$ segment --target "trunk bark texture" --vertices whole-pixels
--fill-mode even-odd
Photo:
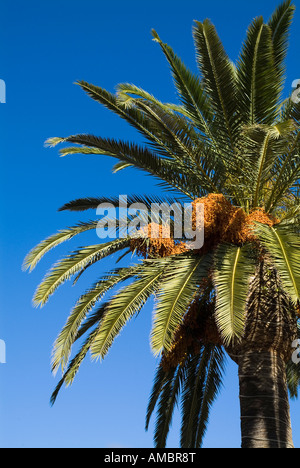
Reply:
[[[238,365],[239,370],[241,420],[242,448],[293,448],[292,433],[288,392],[286,374],[286,364],[291,358],[293,350],[292,343],[297,337],[297,322],[294,307],[291,303],[289,296],[282,290],[277,272],[263,262],[251,284],[245,319],[245,329],[243,339],[237,343],[233,343],[227,352]]]
[[[239,360],[240,401],[241,415],[242,448],[293,448],[292,431],[290,417],[290,411],[287,387],[286,382],[286,364],[280,355],[271,351],[267,352],[257,352],[247,351]]]

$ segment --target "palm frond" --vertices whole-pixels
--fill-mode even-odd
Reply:
[[[182,448],[191,448],[195,446],[195,442],[197,431],[197,425],[198,417],[201,406],[206,366],[208,358],[206,349],[203,349],[201,354],[199,356],[195,356],[190,359],[187,364],[186,377],[184,383],[181,402],[181,411],[182,415],[180,444]]]
[[[89,197],[85,198],[81,198],[73,200],[63,205],[58,211],[83,211],[91,209],[97,209],[100,204],[111,204],[117,207],[120,205],[120,200],[122,204],[125,202],[124,198],[116,197]],[[167,196],[163,197],[156,195],[130,195],[126,197],[126,201],[127,205],[132,205],[137,203],[145,206],[149,210],[151,210],[151,206],[156,203],[160,204],[164,203],[168,203],[171,205],[174,203],[180,203],[180,198]]]
[[[165,448],[174,412],[180,401],[181,425],[181,438],[180,442],[181,448],[201,448],[203,443],[211,408],[221,388],[223,379],[225,358],[221,348],[209,344],[200,346],[199,355],[189,355],[179,364],[167,370],[164,369],[161,363],[157,367],[152,390],[148,404],[146,419],[146,429],[148,429],[150,420],[155,408],[157,413],[155,424],[155,447],[160,448]]]
[[[233,68],[232,63],[226,53],[217,33],[215,28],[209,20],[206,20],[202,23],[196,21],[193,32],[196,48],[198,65],[203,78],[203,86],[210,99],[211,106],[214,111],[214,123],[218,129],[218,140],[229,147],[233,152],[235,147],[238,126],[239,124],[239,117],[236,113],[237,105],[237,93],[235,72]]]
[[[213,127],[214,119],[209,98],[203,86],[198,77],[191,72],[174,52],[170,46],[162,42],[156,31],[152,30],[155,42],[158,42],[170,65],[175,84],[182,104],[180,108],[169,105],[163,105],[148,93],[132,85],[124,84],[120,85],[121,89],[120,93],[124,100],[140,108],[145,111],[149,118],[153,118],[156,114],[156,123],[162,120],[163,113],[167,113],[169,117],[166,128],[178,128],[183,130],[194,141],[197,153],[201,152],[202,157],[198,159],[193,150],[187,148],[188,158],[195,167],[196,171],[201,173],[204,178],[205,185],[213,191],[217,192],[223,185],[224,181],[218,185],[218,176],[212,177],[213,171],[225,173],[227,165],[233,163],[229,156],[228,151],[224,150],[223,146],[218,144],[219,135],[218,130]],[[203,170],[207,161],[210,161],[215,170],[208,172]],[[133,99],[128,97],[129,93],[141,95],[144,99]],[[153,111],[149,105],[145,109],[145,102],[152,104],[152,108],[156,109],[153,116]],[[193,131],[187,124],[191,122],[198,132]],[[183,114],[184,118],[178,116],[178,114]],[[185,112],[181,112],[182,106]],[[171,122],[175,117],[175,123]],[[164,135],[166,139],[169,135]],[[176,112],[170,112],[170,109]]]
[[[273,167],[270,172],[274,175],[274,180],[275,180],[266,203],[266,210],[270,211],[274,208],[279,205],[281,200],[289,190],[293,188],[294,184],[298,182],[300,173],[299,154],[298,143],[299,145],[300,132],[292,134],[289,139],[289,146],[286,152],[283,156],[278,155]]]
[[[279,123],[273,126],[263,125],[251,125],[244,128],[242,133],[240,142],[245,161],[244,166],[248,179],[248,184],[253,188],[251,198],[251,203],[253,208],[259,207],[261,203],[265,203],[264,189],[267,183],[271,182],[274,186],[274,181],[278,176],[278,167],[284,156],[289,151],[289,147],[294,138],[295,125],[293,120]]]
[[[224,171],[224,157],[222,158],[217,154],[213,150],[210,146],[197,135],[193,131],[184,121],[185,120],[176,115],[171,115],[153,104],[149,105],[140,101],[136,104],[143,109],[150,119],[154,119],[157,124],[160,125],[164,136],[164,140],[168,141],[170,146],[170,155],[176,160],[180,167],[182,164],[193,173],[197,175],[201,186],[204,190],[208,191],[219,192],[221,185],[218,176],[220,171]],[[214,165],[214,170],[206,170],[207,162]]]
[[[298,200],[298,204],[296,200],[296,202],[293,206],[288,209],[286,209],[284,214],[281,219],[281,225],[284,226],[290,226],[291,229],[297,233],[300,234],[299,228],[300,226],[300,205]]]
[[[78,329],[88,314],[94,307],[98,301],[102,299],[104,295],[118,284],[125,281],[130,278],[135,277],[141,269],[141,265],[138,266],[116,269],[112,271],[107,275],[102,278],[96,284],[80,297],[71,312],[65,325],[56,340],[54,345],[52,361],[52,371],[55,371],[60,365],[63,371],[70,354],[72,346],[78,333]]]
[[[245,309],[249,287],[250,278],[255,274],[255,261],[249,246],[239,247],[232,245],[221,244],[217,250],[215,257],[214,282],[216,290],[216,308],[215,319],[223,338],[225,344],[241,339],[244,330],[245,318]]]
[[[295,10],[295,6],[292,4],[291,0],[284,0],[275,10],[268,22],[272,32],[273,50],[274,50],[275,64],[283,80],[284,77],[285,69],[285,63],[284,63],[286,56],[290,29],[294,14]]]
[[[29,269],[31,271],[35,268],[38,262],[42,259],[45,254],[55,247],[77,235],[92,229],[96,229],[98,221],[90,221],[88,222],[83,222],[71,227],[59,231],[55,234],[51,236],[44,240],[31,250],[27,255],[23,263],[23,270]]]
[[[66,138],[52,138],[48,140],[48,144],[55,145],[59,143],[70,142],[85,146],[64,148],[59,151],[64,156],[70,154],[94,154],[105,155],[113,157],[140,170],[145,171],[169,184],[189,197],[198,196],[199,192],[199,185],[201,185],[201,178],[187,166],[183,164],[179,164],[178,160],[163,158],[158,156],[148,149],[136,144],[119,141],[112,139],[105,139],[91,135],[74,135]],[[207,189],[207,181],[203,181],[206,183],[205,189]]]
[[[163,104],[154,97],[145,91],[132,85],[126,84],[121,84],[117,86],[118,99],[126,106],[134,107],[142,111],[160,132],[161,137],[165,143],[163,150],[162,155],[168,153],[173,157],[178,158],[182,156],[188,159],[191,148],[194,145],[200,146],[203,138],[196,129],[185,111],[183,106],[168,104]],[[160,153],[159,149],[156,145],[154,148]],[[137,96],[132,97],[132,93]]]
[[[150,421],[161,393],[161,391],[166,380],[173,378],[176,368],[170,369],[169,373],[166,372],[160,362],[157,367],[154,378],[153,385],[150,396],[148,402],[146,414],[145,425],[146,432],[149,428]]]
[[[180,443],[182,448],[201,448],[206,431],[210,410],[212,405],[216,398],[221,387],[224,370],[224,355],[222,349],[212,345],[206,345],[202,350],[199,356],[194,356],[188,362],[186,368],[186,377],[184,381],[182,393],[181,404],[182,421],[181,424],[181,441]]]
[[[266,124],[271,125],[275,122],[277,115],[277,107],[278,101],[282,88],[282,84],[279,75],[278,69],[275,63],[273,42],[274,32],[269,25],[264,24],[262,16],[254,19],[248,29],[247,34],[237,65],[237,80],[240,94],[239,101],[240,114],[244,124],[248,125],[259,124]],[[279,36],[276,36],[275,40],[279,40]]]
[[[188,113],[182,105],[175,104],[171,103],[163,103],[156,98],[151,94],[143,89],[133,84],[127,83],[119,83],[116,88],[118,101],[119,102],[126,107],[130,107],[135,105],[136,99],[141,99],[154,104],[159,107],[166,112],[172,114],[176,113],[185,117],[189,120],[190,117]]]
[[[153,326],[151,334],[151,343],[153,351],[157,354],[163,350],[168,352],[173,344],[174,335],[179,326],[193,299],[202,280],[208,277],[209,268],[211,267],[211,255],[206,255],[202,257],[197,255],[193,256],[179,255],[173,259],[169,269],[163,279],[163,281],[158,290],[156,296],[156,303]]]
[[[291,119],[293,119],[299,130],[300,122],[300,101],[297,100],[299,99],[295,99],[294,93],[297,93],[297,97],[298,97],[299,91],[299,87],[297,87],[291,94],[290,96],[281,103],[280,110],[280,119],[281,121],[285,121]]]
[[[211,353],[206,373],[206,377],[203,390],[203,394],[201,408],[199,412],[195,442],[195,448],[201,448],[203,444],[209,420],[210,413],[213,405],[223,385],[223,378],[225,371],[225,356],[222,348],[218,346],[213,346],[211,349]]]
[[[103,320],[99,326],[98,333],[91,347],[92,357],[104,359],[115,338],[120,332],[128,321],[139,312],[149,298],[157,289],[160,283],[163,274],[169,263],[169,260],[162,260],[149,260],[143,262],[143,268],[135,281],[130,285],[125,287],[114,296],[110,301],[107,307]]]
[[[210,102],[209,98],[202,85],[198,77],[189,70],[187,68],[179,57],[174,52],[168,44],[162,42],[159,36],[155,30],[152,30],[152,34],[155,40],[160,46],[169,63],[177,90],[179,98],[191,119],[193,120],[196,128],[216,146],[216,141],[211,129],[211,124],[213,119],[213,115],[211,111]]]
[[[163,147],[165,143],[161,139],[157,131],[144,115],[142,111],[138,109],[124,106],[122,102],[119,101],[117,96],[98,86],[95,86],[84,81],[76,82],[90,97],[103,105],[126,121],[137,130],[149,141],[159,147]]]
[[[288,228],[280,225],[272,227],[257,223],[255,228],[255,232],[258,236],[262,244],[269,253],[278,272],[284,289],[288,292],[295,304],[300,298],[300,269],[299,260],[300,238]]]
[[[50,296],[54,293],[57,288],[72,276],[80,271],[88,265],[94,262],[104,258],[128,246],[130,241],[127,237],[126,239],[119,239],[106,243],[88,246],[75,251],[55,264],[47,274],[40,285],[38,287],[34,296],[34,304],[42,306],[47,302]]]
[[[171,425],[175,407],[176,407],[179,399],[182,382],[182,366],[178,365],[175,369],[170,371],[164,380],[161,388],[157,405],[157,415],[154,433],[154,442],[156,448],[165,448],[166,446],[167,438]]]
[[[89,84],[85,82],[79,82],[80,86],[94,99],[100,102],[126,120],[132,125],[139,130],[142,134],[150,143],[158,153],[166,156],[170,155],[170,149],[168,143],[168,137],[166,140],[166,134],[162,130],[161,123],[155,119],[149,117],[149,113],[145,113],[145,109],[141,108],[141,109],[136,106],[126,106],[115,96],[103,89]],[[57,139],[55,138],[49,140],[48,144],[57,144]],[[185,129],[188,125],[186,120],[181,119],[181,123],[184,125]],[[157,106],[157,109],[162,110],[162,106]],[[171,114],[168,110],[166,113],[171,117]],[[124,162],[130,164],[129,160]],[[172,114],[174,118],[176,114]],[[88,154],[89,149],[87,149]]]
[[[63,385],[70,386],[73,382],[77,373],[78,373],[80,366],[82,363],[88,352],[97,332],[97,329],[91,332],[85,341],[76,355],[69,364],[68,368],[56,386],[51,396],[50,401],[51,405],[54,405],[58,395]],[[104,305],[102,309],[102,315],[104,311]]]

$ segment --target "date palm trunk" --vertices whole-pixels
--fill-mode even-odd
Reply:
[[[293,448],[292,431],[291,425],[289,401],[286,380],[286,363],[279,354],[271,350],[258,352],[249,350],[239,358],[239,373],[241,420],[242,448]]]
[[[244,335],[241,341],[232,345],[228,352],[232,359],[238,364],[240,395],[241,425],[242,448],[293,448],[289,401],[286,374],[286,364],[291,358],[293,349],[292,342],[297,338],[297,323],[292,304],[287,294],[282,290],[277,272],[263,262],[251,284],[246,313],[246,322]]]

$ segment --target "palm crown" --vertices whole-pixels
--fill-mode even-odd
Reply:
[[[157,411],[155,442],[157,446],[165,446],[173,411],[180,398],[182,414],[181,445],[185,447],[201,447],[208,419],[209,410],[221,386],[224,367],[224,350],[242,339],[247,317],[246,311],[252,284],[261,265],[265,264],[280,277],[280,291],[287,299],[291,313],[296,320],[298,303],[300,299],[299,228],[300,205],[299,200],[299,134],[300,106],[290,98],[284,98],[285,61],[289,30],[294,10],[290,1],[284,1],[266,24],[262,17],[254,19],[249,28],[238,60],[234,64],[228,57],[211,21],[195,22],[193,31],[199,75],[191,72],[169,46],[153,31],[154,40],[159,44],[169,64],[179,100],[176,104],[163,103],[147,92],[131,84],[119,84],[115,94],[83,81],[78,83],[88,95],[118,115],[141,133],[145,140],[143,145],[83,134],[48,140],[48,144],[69,143],[74,145],[60,150],[62,155],[77,154],[109,155],[117,159],[116,171],[132,166],[148,173],[157,178],[162,186],[175,194],[167,201],[177,201],[178,197],[205,205],[205,244],[200,250],[186,250],[184,239],[179,245],[174,239],[144,239],[128,236],[74,250],[51,268],[35,293],[34,304],[43,306],[59,286],[72,277],[76,280],[91,265],[116,252],[126,255],[133,252],[140,258],[126,267],[116,268],[100,278],[77,301],[54,345],[53,370],[62,367],[63,376],[52,396],[53,403],[61,387],[72,383],[81,363],[89,351],[94,358],[104,358],[114,340],[129,319],[138,313],[151,296],[156,296],[151,342],[154,353],[162,356],[156,375],[147,413],[146,428],[155,407]],[[98,221],[90,221],[62,230],[42,242],[27,255],[24,266],[32,270],[49,250],[83,232],[96,229]],[[96,208],[100,203],[117,201],[100,197],[76,199],[63,206],[61,210],[81,211]],[[291,395],[296,397],[300,370],[290,362],[287,367]],[[151,201],[163,202],[165,198],[134,195],[129,201],[144,203],[150,209]],[[83,342],[78,353],[71,359],[72,344],[83,337]]]

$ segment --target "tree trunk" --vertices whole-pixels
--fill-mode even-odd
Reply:
[[[293,448],[292,434],[289,403],[286,379],[286,364],[280,355],[271,351],[267,352],[253,352],[250,350],[240,357],[239,362],[240,399],[241,415],[242,448]]]
[[[297,337],[297,323],[295,308],[287,294],[283,290],[276,270],[266,264],[262,263],[250,286],[250,291],[246,308],[244,336],[239,342],[233,342],[227,351],[231,358],[238,364],[239,370],[241,421],[242,448],[293,448],[292,434],[286,372],[286,366],[293,353],[292,343]]]

